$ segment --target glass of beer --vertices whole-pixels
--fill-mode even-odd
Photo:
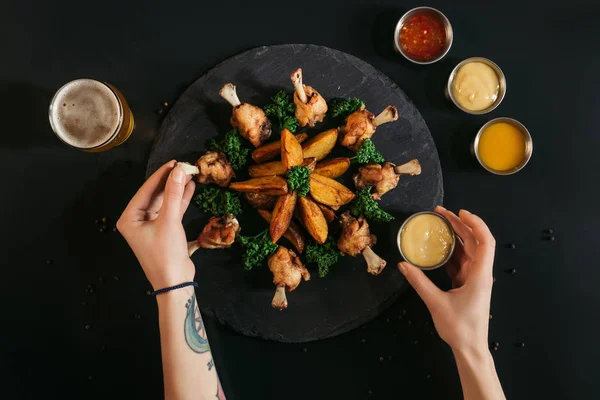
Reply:
[[[87,152],[101,152],[121,144],[127,140],[135,128],[133,115],[123,95],[113,86],[107,83],[91,79],[77,79],[66,84],[59,89],[52,99],[49,109],[49,118],[52,129],[58,138],[65,144]]]

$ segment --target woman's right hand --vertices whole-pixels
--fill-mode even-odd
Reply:
[[[420,269],[405,262],[399,262],[398,267],[429,309],[439,336],[457,353],[474,353],[488,352],[488,333],[491,293],[493,282],[492,274],[495,248],[495,239],[482,219],[466,210],[460,210],[459,216],[439,206],[434,210],[448,219],[462,242],[457,241],[452,259],[445,267],[452,280],[453,288],[447,292],[440,290]]]

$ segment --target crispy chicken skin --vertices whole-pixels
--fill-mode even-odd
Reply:
[[[256,147],[260,146],[271,136],[271,123],[262,109],[256,106],[246,103],[241,103],[237,95],[235,85],[228,83],[223,86],[220,91],[220,95],[232,105],[233,109],[230,122],[233,127],[237,128],[241,136],[243,137]]]
[[[196,161],[196,165],[199,169],[199,173],[197,177],[198,182],[204,184],[214,183],[222,187],[227,187],[232,179],[235,175],[233,170],[227,159],[225,153],[212,152],[208,152]]]
[[[341,231],[337,244],[342,255],[347,254],[353,256],[361,253],[367,263],[367,271],[373,275],[378,275],[386,267],[386,261],[377,255],[372,249],[376,242],[376,236],[371,234],[366,220],[362,215],[357,219],[351,216],[348,210],[340,217]]]
[[[357,219],[351,216],[350,212],[347,211],[341,215],[340,220],[342,229],[337,244],[339,249],[342,254],[346,254],[354,257],[362,252],[365,247],[374,245],[377,239],[375,235],[370,234],[370,231],[368,223],[365,218],[361,216]]]
[[[199,248],[213,249],[226,248],[230,247],[235,240],[237,234],[240,230],[239,223],[233,214],[229,214],[222,217],[211,217],[199,236],[196,240],[188,243],[188,251],[190,256]]]
[[[277,200],[277,196],[270,195],[262,193],[257,193],[247,192],[243,194],[245,198],[252,207],[259,209],[272,210]]]
[[[273,274],[273,282],[276,286],[276,291],[272,301],[272,307],[282,310],[286,308],[288,304],[285,292],[290,292],[296,289],[302,279],[306,280],[310,280],[310,274],[297,255],[292,250],[280,245],[277,250],[268,260],[269,269]]]
[[[407,163],[399,166],[389,162],[381,164],[367,164],[360,168],[353,178],[357,189],[362,189],[368,187],[375,187],[371,195],[373,199],[380,200],[383,195],[397,186],[401,175],[419,175],[421,172],[421,168],[417,159],[413,159]]]
[[[293,72],[290,77],[296,89],[293,96],[294,102],[296,106],[295,115],[301,127],[307,126],[314,127],[318,122],[322,122],[327,112],[328,108],[326,101],[315,89],[307,85],[303,85],[302,80],[302,69],[299,68]]]
[[[345,123],[339,128],[340,136],[339,140],[341,145],[355,152],[359,150],[364,140],[373,136],[377,127],[385,123],[397,120],[398,115],[397,109],[393,106],[389,106],[376,117],[370,112],[365,109],[364,106],[360,109],[354,112],[347,117]]]

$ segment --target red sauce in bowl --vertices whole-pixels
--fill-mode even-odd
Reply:
[[[438,16],[426,11],[410,16],[405,22],[400,30],[399,40],[402,50],[411,58],[418,61],[428,61],[436,58],[443,53],[446,43],[446,31],[442,19]]]

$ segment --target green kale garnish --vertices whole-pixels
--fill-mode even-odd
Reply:
[[[238,171],[245,167],[248,161],[248,156],[250,152],[250,149],[243,147],[241,138],[236,128],[235,128],[227,132],[224,139],[218,142],[214,139],[210,140],[208,147],[211,151],[222,152],[226,155],[228,160],[234,171]]]
[[[322,278],[327,275],[331,267],[338,263],[339,257],[339,251],[337,250],[337,246],[333,237],[329,236],[323,244],[319,244],[315,242],[309,244],[306,249],[306,258],[308,262],[317,263],[319,276]]]
[[[287,180],[288,186],[290,190],[297,190],[298,195],[304,197],[307,195],[310,189],[309,179],[311,172],[309,168],[302,166],[295,166],[290,169],[287,174]]]
[[[244,264],[244,269],[249,270],[253,269],[256,266],[262,265],[265,258],[272,254],[277,250],[278,246],[277,244],[273,244],[271,238],[267,229],[257,235],[250,237],[238,235],[237,238],[241,244],[244,250],[243,256],[242,256]]]
[[[242,213],[242,205],[239,197],[239,193],[233,193],[220,188],[210,187],[202,187],[197,195],[193,199],[196,205],[204,212],[218,217],[223,216],[228,214],[232,214],[236,216]]]
[[[360,109],[364,106],[364,102],[357,98],[353,98],[345,99],[341,98],[337,98],[331,100],[328,105],[330,111],[332,116],[336,118],[338,117],[345,118],[356,110]]]
[[[355,157],[350,158],[351,162],[360,164],[377,163],[381,163],[385,161],[384,157],[377,151],[375,146],[371,139],[367,137],[363,142],[360,148]]]
[[[299,125],[298,121],[295,116],[295,105],[286,92],[282,90],[277,93],[276,95],[271,98],[272,103],[267,104],[264,108],[265,114],[269,117],[278,119],[280,130],[287,129],[293,133],[296,132]]]
[[[391,221],[395,219],[392,215],[380,209],[378,203],[372,199],[371,194],[372,187],[368,187],[358,191],[355,198],[351,204],[350,207],[351,214],[355,217],[362,215],[370,222],[376,222],[378,223]]]

